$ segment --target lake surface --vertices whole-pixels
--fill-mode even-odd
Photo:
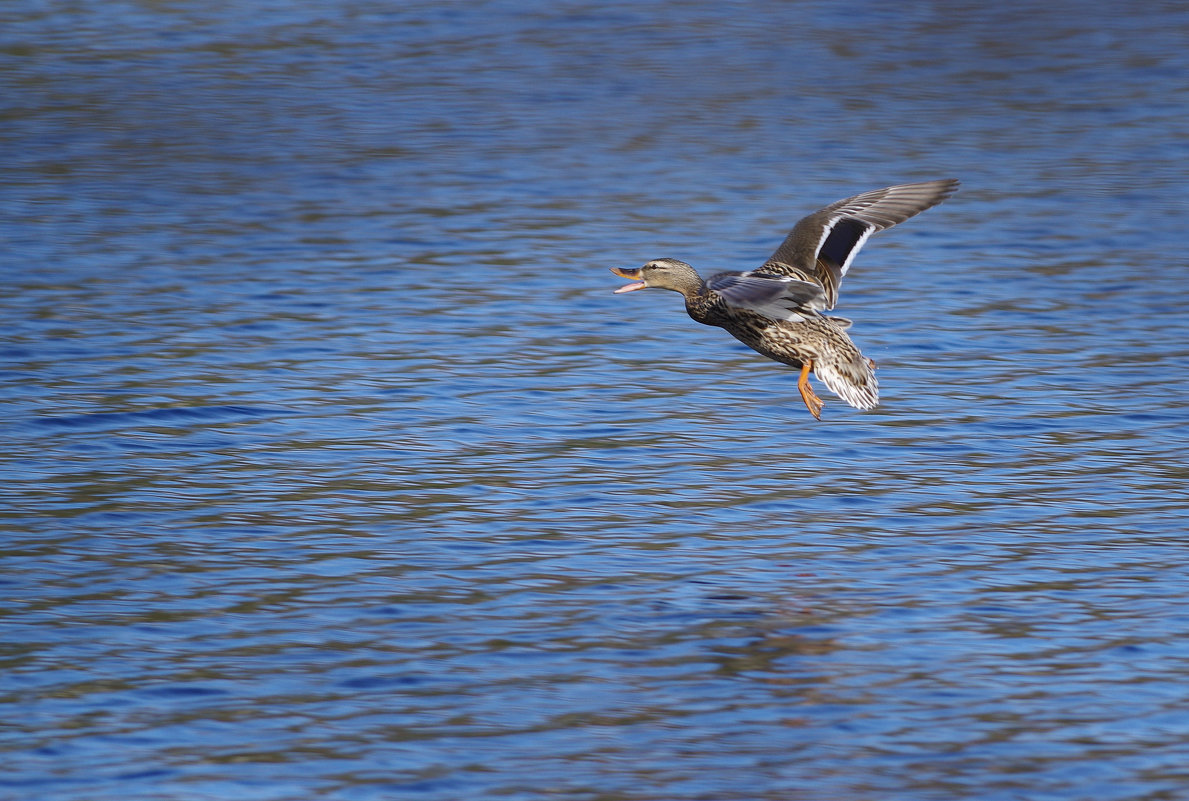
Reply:
[[[680,3],[87,2],[11,2],[0,12],[2,425],[0,533],[0,798],[26,800],[588,799],[592,801],[987,799],[1178,799],[1189,795],[1189,324],[1184,222],[1189,215],[1189,8],[1179,3],[1090,4]],[[895,183],[955,176],[964,186],[952,200],[870,240],[844,284],[839,311],[879,370],[884,405],[862,414],[829,395],[821,424],[806,414],[791,371],[688,319],[672,293],[615,294],[611,268],[671,255],[709,272],[757,267],[800,216],[850,194]]]

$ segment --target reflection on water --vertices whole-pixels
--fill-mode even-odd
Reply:
[[[12,8],[4,48],[3,297],[4,618],[5,790],[13,798],[765,798],[1085,798],[1173,797],[1184,783],[1184,548],[1188,348],[1180,249],[1186,11],[1154,5],[1111,11],[762,4],[754,8],[381,4],[334,7],[110,4]],[[756,267],[798,217],[837,197],[885,184],[956,174],[965,187],[953,200],[864,249],[839,304],[860,346],[879,363],[885,405],[866,415],[829,400],[823,424],[804,413],[791,371],[686,318],[676,298],[615,298],[609,268],[672,255],[713,270]]]

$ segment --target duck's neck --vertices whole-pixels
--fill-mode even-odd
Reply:
[[[703,282],[699,279],[697,286],[691,288],[687,291],[682,291],[687,312],[691,318],[700,323],[708,325],[719,325],[716,319],[716,305],[713,295]]]

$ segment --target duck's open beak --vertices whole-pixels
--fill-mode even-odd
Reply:
[[[623,286],[613,292],[619,294],[646,288],[647,284],[642,280],[642,268],[621,268],[613,267],[609,269],[617,276],[634,281],[633,283]]]

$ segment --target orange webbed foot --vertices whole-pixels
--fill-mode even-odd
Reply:
[[[817,420],[821,420],[821,413],[824,403],[815,393],[809,382],[809,376],[813,366],[813,361],[806,361],[802,366],[797,385],[800,393],[806,406],[810,412]]]

